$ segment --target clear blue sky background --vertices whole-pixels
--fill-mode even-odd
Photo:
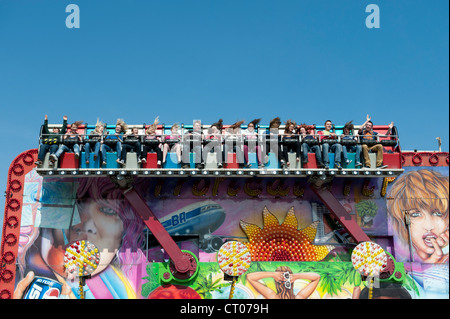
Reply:
[[[443,139],[442,151],[448,151],[449,139],[449,2],[444,0],[339,0],[300,1],[296,0],[119,0],[0,0],[0,105],[3,135],[1,139],[0,182],[2,193],[6,189],[7,173],[11,162],[23,151],[37,147],[39,127],[48,113],[50,123],[61,123],[63,115],[68,115],[70,123],[80,119],[93,125],[98,117],[111,125],[119,117],[132,124],[151,123],[157,114],[166,125],[175,122],[191,123],[194,118],[210,123],[222,117],[227,124],[242,119],[248,121],[261,116],[266,124],[275,116],[313,124],[322,124],[327,118],[340,125],[350,120],[362,125],[368,112],[375,124],[387,124],[392,121],[399,128],[402,150],[437,150],[437,135]],[[66,6],[72,3],[80,5],[81,29],[66,29]],[[376,3],[380,9],[381,29],[368,29],[365,24],[367,4]],[[0,217],[3,222],[4,198],[0,208]]]

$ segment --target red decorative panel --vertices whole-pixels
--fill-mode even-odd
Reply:
[[[316,156],[315,158],[315,153],[308,153],[308,163],[304,164],[302,164],[302,168],[311,168],[313,169],[318,168],[317,165]]]
[[[402,152],[402,166],[405,167],[411,166],[415,167],[422,166],[449,166],[449,152]]]
[[[226,167],[229,168],[234,169],[238,169],[239,167],[239,163],[237,163],[236,153],[229,153],[227,154],[227,158]]]
[[[14,159],[9,168],[6,195],[4,218],[2,235],[1,248],[0,281],[0,299],[12,299],[14,294],[14,288],[16,264],[20,232],[21,216],[23,200],[23,190],[25,175],[35,167],[34,163],[37,159],[37,149],[33,149],[22,153]]]
[[[383,156],[383,164],[388,165],[388,168],[393,169],[401,169],[402,167],[402,158],[400,153],[384,153]]]
[[[79,158],[77,159],[75,159],[75,155],[74,153],[70,153],[64,152],[66,153],[61,154],[59,161],[59,168],[79,168]]]
[[[142,167],[145,168],[158,168],[157,161],[157,154],[155,153],[148,153],[146,158],[147,162],[142,164]]]

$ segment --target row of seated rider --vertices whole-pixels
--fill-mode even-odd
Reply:
[[[311,133],[315,127],[304,124],[298,126],[294,121],[288,120],[285,125],[284,133],[280,134],[279,129],[281,122],[278,117],[270,121],[268,131],[264,132],[267,138],[262,148],[256,143],[244,143],[242,150],[237,143],[232,145],[232,151],[236,153],[238,162],[243,163],[249,168],[248,155],[249,150],[257,153],[258,167],[264,166],[264,151],[274,151],[277,155],[282,167],[290,166],[288,151],[295,152],[297,163],[301,158],[302,164],[307,164],[309,151],[315,154],[318,167],[329,168],[329,152],[335,153],[335,168],[342,169],[341,161],[347,165],[352,161],[348,157],[348,153],[355,153],[355,168],[363,167],[362,158],[366,168],[370,168],[369,152],[377,153],[376,168],[384,168],[388,166],[383,164],[383,145],[376,143],[368,144],[361,144],[362,141],[371,140],[376,141],[377,132],[373,131],[373,125],[368,114],[366,120],[361,126],[357,133],[353,136],[354,126],[351,121],[345,124],[342,134],[339,135],[332,131],[333,126],[331,121],[327,119],[323,130],[318,132],[319,140]],[[218,167],[221,167],[220,161],[224,159],[227,153],[227,146],[226,139],[241,134],[247,142],[250,136],[256,139],[258,134],[255,129],[261,119],[256,119],[247,124],[247,130],[240,132],[240,127],[244,121],[237,122],[229,126],[225,131],[224,152],[220,158],[220,149],[216,152]],[[222,131],[222,123],[220,119],[219,122],[212,124],[208,130],[207,140],[216,139],[216,144],[209,142],[210,146],[203,148],[203,163],[197,167],[202,168],[206,159],[206,154],[221,145],[220,139],[221,135],[216,136]],[[196,154],[196,163],[200,163],[200,145],[198,150],[193,149]],[[392,134],[393,122],[390,123],[386,135]],[[194,131],[199,131],[199,124],[194,125]],[[183,166],[188,167],[187,163]]]
[[[312,152],[316,154],[317,167],[329,168],[329,153],[335,153],[335,168],[342,169],[341,163],[349,165],[351,161],[348,156],[348,153],[355,153],[355,167],[360,168],[364,165],[365,168],[371,168],[369,153],[371,152],[376,153],[376,168],[382,169],[388,167],[383,162],[383,154],[384,150],[383,145],[378,142],[378,132],[373,130],[373,124],[368,114],[366,120],[360,127],[358,131],[354,134],[354,126],[351,120],[344,125],[341,136],[334,131],[332,122],[329,120],[325,121],[323,130],[317,132],[321,146],[321,149],[319,144],[311,143],[302,143],[301,147],[304,165],[307,160],[307,153]],[[302,140],[313,139],[309,132],[313,129],[303,124],[299,127],[299,136],[303,137]],[[394,124],[392,121],[388,126],[385,136],[392,136]],[[290,123],[291,131],[295,124]],[[297,151],[301,148],[297,145]]]
[[[242,166],[250,167],[248,156],[249,150],[257,153],[258,167],[264,166],[263,162],[262,150],[275,152],[282,166],[289,166],[288,151],[295,151],[297,162],[301,157],[304,164],[308,161],[308,152],[316,152],[318,166],[327,168],[329,163],[328,152],[335,152],[338,159],[342,158],[343,162],[349,165],[350,161],[347,156],[348,152],[356,152],[356,167],[361,167],[361,149],[368,145],[356,144],[358,140],[357,136],[352,135],[354,127],[351,121],[344,126],[343,134],[339,137],[343,147],[337,142],[335,133],[330,133],[330,137],[326,138],[327,132],[331,131],[331,121],[327,121],[324,130],[317,135],[324,135],[321,139],[322,146],[318,145],[309,145],[313,143],[304,143],[310,139],[317,141],[310,132],[315,127],[302,124],[297,132],[295,122],[290,120],[286,122],[284,134],[279,134],[278,130],[281,123],[279,118],[275,118],[270,123],[268,132],[263,132],[268,138],[261,148],[256,142],[258,133],[255,129],[261,119],[250,121],[246,130],[240,131],[243,121],[237,122],[226,128],[222,138],[223,125],[222,120],[212,124],[207,130],[206,134],[202,132],[200,122],[194,123],[193,129],[186,133],[198,141],[196,146],[194,142],[183,144],[183,154],[193,152],[195,156],[196,168],[203,168],[208,152],[215,152],[218,168],[222,167],[226,154],[231,151],[236,153],[238,163]],[[189,167],[189,158],[183,160],[183,167]],[[202,151],[200,140],[207,142]],[[239,142],[239,135],[244,136],[244,142]],[[340,161],[336,160],[336,167],[340,168]],[[224,151],[221,152],[221,144],[224,144]],[[356,143],[349,143],[345,140],[352,140]],[[368,168],[370,160],[366,159],[367,166]],[[252,138],[256,143],[249,143]],[[269,144],[273,141],[277,142],[273,145]],[[366,123],[361,126],[365,128]],[[332,148],[328,146],[335,144]],[[377,134],[375,131],[370,134]]]
[[[158,118],[145,130],[144,145],[141,149],[140,137],[138,133],[138,129],[134,127],[131,134],[126,135],[127,125],[122,119],[117,121],[114,134],[104,134],[104,124],[98,121],[96,127],[84,141],[77,131],[81,121],[72,123],[69,130],[66,134],[67,122],[67,117],[64,117],[64,122],[61,130],[54,128],[51,134],[48,129],[48,121],[46,116],[43,128],[42,135],[47,137],[43,139],[36,164],[41,166],[46,152],[50,151],[50,165],[55,162],[62,153],[72,150],[76,157],[80,156],[81,146],[83,143],[88,165],[91,148],[94,148],[94,161],[102,152],[102,164],[106,165],[106,152],[115,150],[117,154],[117,162],[123,165],[126,160],[126,153],[133,149],[137,154],[139,163],[146,161],[146,156],[149,151],[155,151],[157,155],[158,165],[165,162],[167,154],[170,150],[176,153],[178,161],[182,163],[185,168],[189,165],[189,153],[193,151],[198,168],[202,168],[208,152],[216,151],[218,167],[221,167],[227,153],[231,151],[236,153],[238,163],[242,166],[248,166],[248,151],[257,152],[258,167],[264,166],[263,150],[274,150],[277,154],[282,166],[290,165],[287,155],[288,151],[294,151],[298,162],[301,157],[304,164],[308,161],[307,152],[314,152],[319,167],[328,167],[328,151],[336,153],[336,167],[340,169],[340,159],[348,163],[347,152],[356,152],[356,167],[361,166],[360,155],[362,147],[364,155],[365,163],[369,163],[367,145],[358,145],[347,146],[335,143],[337,135],[331,131],[331,121],[326,121],[324,130],[319,132],[322,148],[317,144],[305,142],[316,138],[310,133],[315,127],[303,124],[299,126],[298,132],[295,122],[288,120],[285,126],[284,134],[279,134],[279,129],[281,122],[278,117],[271,121],[267,133],[266,146],[261,147],[255,143],[239,144],[238,136],[242,134],[248,140],[252,139],[256,140],[258,134],[255,129],[261,119],[254,120],[247,124],[247,129],[241,132],[243,121],[237,122],[227,128],[222,139],[223,120],[209,126],[207,134],[203,134],[200,121],[194,122],[193,129],[188,131],[185,136],[192,136],[190,142],[180,143],[181,136],[178,132],[178,125],[174,124],[171,129],[171,134],[166,136],[163,141],[156,133]],[[366,121],[357,134],[365,136],[366,131],[373,135],[378,134],[370,130],[373,125],[368,115]],[[350,121],[345,126],[340,140],[356,138],[350,134],[354,130]],[[379,155],[380,145],[376,144],[371,148],[377,152],[377,167],[382,167],[382,146],[381,149],[381,165]],[[224,141],[224,152],[220,152],[220,146]],[[203,150],[201,141],[208,141]],[[391,122],[387,134],[390,134],[393,124]],[[194,143],[196,138],[201,143]],[[273,140],[277,143],[271,147]],[[61,141],[65,143],[58,146]]]
[[[109,135],[104,138],[106,139],[101,138],[104,130],[104,125],[98,121],[93,134],[90,134],[89,139],[83,146],[84,139],[79,131],[79,127],[84,122],[80,121],[73,122],[70,126],[69,130],[67,130],[67,116],[63,116],[63,124],[61,128],[55,127],[54,126],[50,132],[48,125],[48,117],[46,114],[43,127],[42,125],[41,138],[38,154],[38,158],[35,164],[40,167],[43,164],[46,154],[49,153],[49,166],[53,166],[54,164],[63,153],[68,152],[73,152],[78,159],[83,148],[89,154],[91,146],[92,144],[88,141],[96,142],[102,141],[102,143],[94,144],[93,147],[95,151],[95,156],[96,158],[101,150],[104,156],[104,160],[106,160],[106,152],[111,151],[111,147],[107,143],[103,143],[104,140],[109,139],[114,140],[119,138],[117,134]],[[118,155],[118,160],[120,160],[121,143],[117,143],[116,151],[119,150]]]
[[[64,152],[72,151],[78,160],[84,148],[85,154],[86,164],[89,164],[90,156],[90,152],[94,150],[94,162],[101,155],[102,165],[106,165],[107,157],[107,152],[117,152],[117,157],[116,162],[125,166],[126,154],[131,150],[137,153],[138,163],[146,162],[147,157],[147,153],[153,151],[157,153],[157,164],[160,165],[164,162],[169,151],[169,145],[174,144],[171,149],[177,153],[179,163],[181,160],[181,148],[179,143],[169,143],[179,136],[175,136],[178,126],[171,127],[174,134],[165,137],[165,142],[161,150],[160,146],[161,138],[156,135],[156,131],[158,119],[146,129],[144,138],[142,143],[137,127],[133,127],[130,134],[126,134],[128,127],[124,121],[119,119],[112,134],[105,130],[106,125],[98,120],[95,127],[85,139],[78,131],[81,121],[74,122],[70,126],[70,130],[67,131],[67,116],[63,117],[64,121],[61,128],[54,127],[51,132],[48,128],[48,119],[46,114],[42,131],[41,133],[43,137],[40,146],[38,154],[38,159],[35,164],[39,166],[43,164],[46,153],[49,152],[50,156],[49,166],[53,166],[54,164]]]
[[[181,142],[181,136],[178,132],[179,125],[174,124],[171,129],[171,134],[164,137],[164,140],[156,134],[158,118],[146,129],[142,147],[137,127],[133,127],[130,134],[125,134],[127,130],[127,124],[119,119],[116,124],[114,134],[104,132],[105,124],[98,121],[94,130],[84,140],[78,132],[78,128],[82,122],[78,121],[71,124],[67,132],[67,119],[65,115],[62,128],[53,128],[52,133],[48,129],[48,120],[46,115],[42,132],[43,137],[36,163],[40,167],[43,163],[46,153],[50,151],[50,161],[48,165],[52,166],[64,152],[73,151],[75,154],[75,158],[79,158],[83,147],[85,152],[86,164],[89,164],[90,152],[94,150],[94,162],[102,154],[102,165],[106,165],[107,152],[114,151],[118,154],[116,161],[120,164],[125,165],[127,151],[132,150],[137,153],[138,163],[145,162],[149,151],[157,152],[157,165],[164,164],[169,151],[176,152],[178,163],[182,162],[184,168],[189,165],[189,153],[193,151],[198,168],[203,165],[202,160],[206,158],[209,148],[215,146],[214,139],[217,138],[217,145],[221,145],[221,137],[219,132],[222,128],[222,120],[208,128],[210,135],[201,133],[201,122],[195,122],[192,130],[188,130],[185,135],[187,142]],[[240,131],[240,123],[229,127],[226,131],[224,141],[231,141],[231,145],[225,144],[223,154],[236,151],[239,164],[244,162],[242,150],[237,142],[237,135]],[[209,143],[202,150],[202,143],[206,137],[210,137]],[[245,158],[248,163],[248,145],[244,145]],[[221,156],[217,161],[220,168],[225,160]],[[218,155],[223,152],[218,151]]]

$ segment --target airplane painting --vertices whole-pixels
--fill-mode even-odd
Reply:
[[[199,248],[206,252],[213,252],[218,250],[223,243],[222,236],[215,236],[211,234],[221,226],[225,219],[225,211],[218,203],[211,201],[202,201],[196,203],[190,204],[164,217],[160,218],[160,221],[170,235],[174,236],[187,235],[198,235],[199,244]]]

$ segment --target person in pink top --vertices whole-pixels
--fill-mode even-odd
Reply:
[[[171,134],[164,137],[163,151],[163,155],[162,160],[165,164],[167,156],[167,153],[172,152],[176,153],[178,163],[182,162],[181,161],[181,146],[180,142],[181,140],[181,136],[178,131],[179,127],[178,123],[174,123],[171,128]]]

